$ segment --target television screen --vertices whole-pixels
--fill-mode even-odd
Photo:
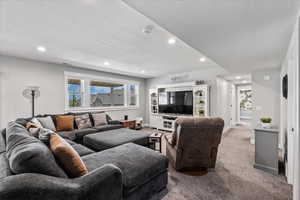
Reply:
[[[179,114],[183,114],[192,115],[193,113],[193,92],[191,91],[173,91],[171,92],[160,92],[159,95],[159,112],[162,113]]]

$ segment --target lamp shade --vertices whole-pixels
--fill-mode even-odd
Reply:
[[[28,99],[32,99],[34,97],[34,98],[38,98],[40,95],[40,91],[38,86],[30,86],[26,87],[23,91],[23,93],[22,93],[24,97]],[[32,95],[33,93],[34,95],[33,97]]]

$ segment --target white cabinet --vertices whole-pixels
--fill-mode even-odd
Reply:
[[[210,115],[209,110],[209,86],[207,85],[201,85],[193,87],[193,115],[196,116],[203,117],[207,117]]]
[[[164,86],[163,88],[170,90],[191,90],[192,88],[193,94],[193,116],[202,117],[207,117],[210,115],[209,106],[209,86],[207,85],[191,85],[193,84],[187,85],[183,84],[181,85],[175,84],[173,85],[168,85],[168,87]],[[159,108],[158,104],[159,100],[158,95],[158,89],[149,89],[149,119],[150,127],[168,131],[173,131],[174,127],[175,118],[181,115],[165,114],[160,114],[159,112]]]

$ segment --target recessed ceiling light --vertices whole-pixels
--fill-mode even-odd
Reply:
[[[145,73],[145,70],[141,70],[141,73]]]
[[[38,46],[37,49],[39,52],[46,52],[46,48],[43,46]]]
[[[241,79],[241,76],[237,76],[235,77],[237,80]]]
[[[105,62],[104,63],[105,66],[109,66],[111,64],[107,61]]]
[[[176,39],[174,38],[170,38],[168,41],[169,44],[175,44],[176,43]]]
[[[207,58],[204,57],[200,58],[201,63],[202,62],[205,62],[207,60],[205,59]]]

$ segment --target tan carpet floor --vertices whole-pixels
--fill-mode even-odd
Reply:
[[[153,197],[153,200],[161,199],[164,200],[285,200],[292,199],[292,187],[286,183],[284,176],[275,176],[257,169],[253,168],[254,160],[254,145],[250,145],[250,130],[246,128],[241,127],[239,128],[235,128],[223,135],[219,150],[217,162],[215,171],[209,172],[208,174],[201,176],[191,176],[175,171],[170,165],[169,170],[169,181],[167,190],[162,191],[160,194]],[[162,148],[166,148],[164,144]]]

